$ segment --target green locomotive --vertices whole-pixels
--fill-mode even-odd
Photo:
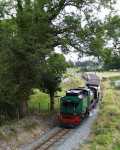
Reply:
[[[71,89],[67,91],[65,96],[61,98],[60,103],[61,101],[60,106],[60,115],[59,119],[61,124],[65,125],[69,124],[67,125],[79,125],[81,121],[84,117],[89,115],[89,111],[92,109],[94,102],[94,94],[90,89],[86,87],[87,88],[83,88]]]
[[[61,97],[60,102],[60,110],[59,121],[61,125],[70,125],[74,126],[75,125],[79,125],[82,120],[87,116],[89,116],[89,112],[95,107],[101,97],[101,91],[100,84],[100,80],[98,76],[94,74],[89,74],[89,75],[86,81],[86,87],[77,88],[73,89],[71,89],[67,91],[65,96]]]

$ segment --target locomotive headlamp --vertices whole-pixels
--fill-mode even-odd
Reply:
[[[77,96],[81,99],[83,99],[83,95],[81,95]]]

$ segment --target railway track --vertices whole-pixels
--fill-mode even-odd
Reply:
[[[37,146],[34,150],[47,150],[52,147],[55,143],[62,139],[62,137],[63,137],[71,130],[69,129],[61,129],[63,128],[60,129],[49,137],[48,139],[44,140],[41,144]]]

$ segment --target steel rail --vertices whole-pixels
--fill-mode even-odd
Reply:
[[[57,142],[71,130],[69,129],[61,129],[59,130],[55,133],[51,135],[48,139],[44,140],[41,144],[36,147],[35,150],[48,150],[51,146]]]

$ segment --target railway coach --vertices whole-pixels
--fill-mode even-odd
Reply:
[[[93,91],[94,95],[94,100],[97,102],[102,99],[102,94],[101,85],[101,81],[99,77],[95,74],[88,74],[88,76],[86,80],[86,86]]]

